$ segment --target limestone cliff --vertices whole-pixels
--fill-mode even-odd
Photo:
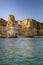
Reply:
[[[10,14],[9,16],[8,14],[8,20],[7,27],[9,27],[14,26],[15,18],[14,16]]]
[[[43,36],[43,23],[41,23],[33,19],[25,19],[21,21],[20,20],[16,21],[14,16],[10,14],[9,16],[8,14],[8,21],[4,20],[5,19],[0,18],[0,37],[15,37],[16,35],[19,36],[31,37],[38,36]]]
[[[32,19],[26,19],[21,22],[21,24],[19,23],[19,26],[20,28],[19,28],[19,34],[27,37],[29,37],[29,36],[36,36],[37,35],[37,21],[34,20]],[[20,22],[20,21],[19,22]]]
[[[6,37],[7,33],[7,32],[6,29],[7,31],[6,25],[7,27],[7,21],[1,18],[0,19],[0,37]]]
[[[39,30],[38,34],[41,36],[43,36],[43,23],[40,23]]]
[[[14,37],[16,33],[16,29],[15,31],[16,25],[16,21],[14,16],[10,14],[9,16],[8,14],[8,18],[7,29],[7,37]]]
[[[43,23],[41,23],[33,19],[25,19],[21,22],[20,20],[19,22],[18,26],[19,24],[19,29],[18,32],[19,30],[19,35],[21,35],[27,37],[39,36],[43,36]]]

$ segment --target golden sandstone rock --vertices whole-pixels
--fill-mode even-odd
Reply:
[[[10,14],[9,16],[8,14],[8,21],[3,20],[5,19],[0,18],[0,37],[15,37],[16,35],[19,36],[31,37],[38,36],[43,36],[43,23],[41,23],[33,19],[25,19],[21,21],[20,20],[16,21],[14,16]]]
[[[13,15],[8,15],[8,20],[7,27],[14,26],[15,19]]]
[[[12,37],[15,36],[16,32],[15,28],[16,24],[15,17],[12,15],[8,15],[8,19],[7,28],[7,35],[8,37]]]

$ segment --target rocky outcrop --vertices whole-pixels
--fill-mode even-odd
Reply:
[[[8,14],[8,21],[4,20],[5,19],[0,18],[0,37],[15,37],[19,36],[30,37],[39,36],[43,36],[43,23],[41,23],[33,19],[25,19],[21,21],[20,20],[16,21],[14,16],[10,14],[9,16]]]
[[[20,20],[19,23],[19,34],[27,37],[32,37],[37,35],[37,21],[36,21],[32,19],[26,19],[22,21],[20,25]]]
[[[43,23],[41,23],[33,19],[26,19],[21,22],[20,20],[18,23],[19,28],[18,32],[19,30],[19,35],[25,36],[26,37],[30,37],[39,36],[43,36]]]
[[[9,15],[8,18],[7,29],[7,37],[16,37],[17,32],[15,28],[16,28],[16,24],[15,17],[13,15]]]
[[[6,25],[7,27],[7,21],[1,18],[0,19],[0,37],[6,37],[7,33],[7,32],[6,29],[7,31]]]
[[[38,34],[40,35],[38,36],[43,36],[43,23],[40,23],[39,30]]]

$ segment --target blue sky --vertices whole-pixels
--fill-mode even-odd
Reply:
[[[8,17],[8,14],[13,14],[14,15],[16,20],[22,20],[26,18],[32,18],[41,22],[43,22],[43,0],[0,0],[0,18],[6,19],[7,21]]]

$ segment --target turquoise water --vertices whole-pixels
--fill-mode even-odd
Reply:
[[[0,38],[0,65],[43,65],[43,38]]]

